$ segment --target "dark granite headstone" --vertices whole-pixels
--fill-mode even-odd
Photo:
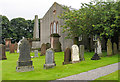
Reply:
[[[46,44],[43,43],[41,46],[41,52],[40,56],[41,56],[45,55],[46,51]]]
[[[6,52],[5,54],[6,49],[5,51],[5,45],[1,44],[0,45],[0,60],[6,60],[7,59],[6,56]]]
[[[17,64],[16,71],[19,72],[23,72],[30,71],[34,70],[34,66],[33,68],[32,63],[30,55],[30,49],[29,40],[28,42],[26,38],[24,38],[21,42],[20,47],[19,45],[20,53],[19,58]]]
[[[15,53],[15,46],[16,45],[12,44],[10,46],[10,53]]]
[[[71,63],[71,49],[70,48],[66,48],[64,54],[64,60],[63,65]]]
[[[46,57],[44,67],[45,69],[54,68],[52,67],[56,66],[54,59],[54,51],[50,48],[51,49],[47,49],[46,53]]]
[[[96,52],[93,57],[92,56],[91,60],[99,60],[100,58]]]

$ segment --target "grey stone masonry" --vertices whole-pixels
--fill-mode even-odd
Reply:
[[[29,40],[28,42],[26,38],[25,38],[21,41],[20,48],[19,46],[20,50],[19,59],[18,60],[16,70],[18,72],[23,72],[30,71],[34,70],[34,66],[33,68],[32,63],[30,55],[30,47]]]
[[[56,66],[54,59],[54,51],[50,48],[51,49],[47,49],[46,53],[46,57],[44,67],[45,69],[54,68],[52,67]]]

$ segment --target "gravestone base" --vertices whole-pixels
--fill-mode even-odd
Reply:
[[[72,63],[79,63],[81,61],[72,61]]]
[[[98,56],[101,57],[103,56],[102,53],[99,53]]]
[[[54,63],[52,64],[44,64],[44,69],[54,68],[53,67],[57,65]]]
[[[100,58],[96,52],[93,57],[92,56],[91,60],[100,60]]]
[[[2,59],[2,60],[7,60],[7,58],[5,57],[3,58]],[[1,59],[0,59],[0,60],[1,60]]]
[[[80,59],[80,61],[85,61],[85,58],[81,58],[83,59]]]
[[[34,67],[32,66],[19,66],[21,67],[16,67],[16,71],[18,72],[22,72],[33,71],[34,69]]]
[[[16,68],[16,71],[19,72],[25,72],[34,70],[34,67],[32,65],[32,61],[27,61],[23,62],[19,61],[16,63],[18,64]]]
[[[67,64],[71,64],[73,62],[63,62],[63,65]]]

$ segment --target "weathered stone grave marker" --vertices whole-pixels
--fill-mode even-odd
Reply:
[[[71,57],[72,63],[80,62],[79,55],[79,49],[77,45],[73,45],[71,51]]]
[[[35,53],[34,57],[39,57],[38,54],[38,50],[34,50],[34,55]]]
[[[117,46],[117,44],[115,43],[113,43],[113,53],[114,55],[118,53]]]
[[[84,45],[80,45],[80,60],[83,61],[85,60],[84,55]]]
[[[45,55],[46,51],[46,44],[44,42],[41,46],[41,52],[40,56],[41,56]]]
[[[70,48],[66,48],[64,54],[64,60],[63,65],[71,63],[71,49]]]
[[[112,44],[110,39],[108,39],[107,44],[107,56],[111,56],[113,53],[112,48]]]
[[[7,59],[6,56],[6,52],[5,54],[6,48],[5,50],[5,45],[1,44],[0,45],[0,60],[6,60]]]
[[[46,57],[44,67],[45,69],[54,68],[52,67],[56,66],[54,59],[54,51],[50,48],[51,49],[47,49],[46,53]]]
[[[21,42],[20,46],[19,50],[20,48],[20,53],[19,58],[17,64],[16,71],[19,72],[23,72],[30,71],[34,70],[34,67],[33,67],[30,55],[30,47],[29,43],[25,37]]]

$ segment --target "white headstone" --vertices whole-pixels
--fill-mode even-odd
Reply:
[[[97,40],[97,54],[100,56],[102,56],[102,51],[101,42],[99,38]],[[96,48],[95,51],[96,53]]]
[[[71,51],[71,57],[72,63],[77,62],[79,62],[80,61],[79,56],[79,49],[77,45],[73,45]]]
[[[17,53],[19,53],[19,47],[21,43],[21,41],[25,38],[23,37],[18,43],[17,49]]]

